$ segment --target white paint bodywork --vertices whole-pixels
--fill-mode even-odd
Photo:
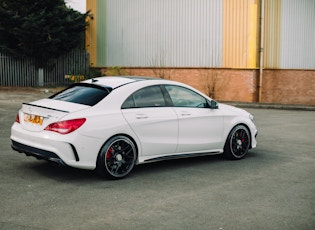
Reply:
[[[244,124],[249,128],[251,135],[251,148],[256,147],[256,138],[257,130],[248,112],[228,105],[220,104],[218,109],[169,107],[121,109],[121,105],[129,95],[141,88],[152,85],[176,85],[188,88],[196,92],[211,101],[212,100],[200,92],[182,83],[164,80],[143,80],[137,81],[131,78],[111,77],[104,77],[93,83],[89,80],[85,81],[87,83],[102,85],[114,88],[110,94],[94,106],[89,106],[66,102],[49,99],[44,99],[29,103],[23,105],[19,112],[20,123],[15,122],[11,129],[11,139],[22,144],[54,153],[60,157],[65,164],[73,167],[87,169],[95,169],[99,151],[108,139],[116,135],[127,135],[135,142],[138,152],[137,164],[161,159],[172,156],[177,157],[194,154],[213,154],[222,153],[227,137],[232,128],[238,124]],[[86,117],[86,121],[78,130],[66,135],[44,130],[46,126],[53,122]],[[26,124],[22,121],[23,113],[30,112],[44,117],[43,126]],[[80,160],[76,160],[71,145],[75,147]]]

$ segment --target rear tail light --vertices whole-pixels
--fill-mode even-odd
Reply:
[[[62,134],[68,134],[76,130],[84,124],[86,120],[86,118],[80,118],[78,119],[68,120],[56,122],[49,125],[44,129],[47,131],[51,131],[56,132]]]
[[[19,112],[16,116],[15,122],[20,123],[19,114]]]

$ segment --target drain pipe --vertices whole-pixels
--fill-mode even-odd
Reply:
[[[261,0],[261,8],[260,25],[260,30],[261,35],[260,42],[260,56],[259,73],[259,89],[258,102],[262,102],[262,95],[263,77],[263,69],[264,47],[264,12],[265,8],[264,5],[264,0]]]

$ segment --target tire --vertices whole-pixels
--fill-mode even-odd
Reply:
[[[115,136],[108,140],[105,144],[100,151],[98,158],[97,165],[97,173],[100,175],[109,179],[121,179],[127,176],[132,170],[135,164],[137,157],[137,153],[136,148],[132,140],[125,136]]]
[[[248,152],[250,145],[250,134],[248,128],[243,125],[238,125],[233,128],[229,134],[224,147],[224,156],[229,159],[235,160],[244,158]]]

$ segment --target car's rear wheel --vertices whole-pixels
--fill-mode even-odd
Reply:
[[[132,170],[135,164],[137,153],[136,148],[133,142],[128,137],[124,136],[116,136],[108,140],[102,148],[100,152],[98,157],[97,168],[97,172],[102,176],[104,176],[110,179],[119,179],[123,178],[129,174]]]
[[[247,153],[249,149],[250,145],[250,134],[248,128],[243,125],[236,125],[231,131],[226,141],[224,148],[224,155],[226,158],[233,159],[240,159],[244,157]]]

